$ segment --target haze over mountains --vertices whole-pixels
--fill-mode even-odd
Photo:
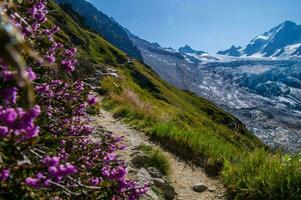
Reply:
[[[149,42],[140,38],[125,28],[119,25],[116,21],[97,10],[93,5],[84,0],[56,0],[61,3],[71,3],[76,11],[78,11],[87,22],[88,26],[95,31],[101,34],[116,46],[135,58],[142,60],[148,65],[164,80],[180,88],[191,91],[210,100],[227,111],[235,115],[246,124],[248,128],[267,144],[274,147],[281,147],[289,151],[301,150],[301,127],[299,121],[301,117],[301,60],[301,26],[289,21],[284,22],[268,31],[256,37],[245,47],[237,47],[233,46],[229,49],[211,55],[204,50],[194,50],[189,45],[185,45],[177,50],[163,47],[156,43]]]

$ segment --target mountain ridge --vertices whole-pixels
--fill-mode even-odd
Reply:
[[[184,47],[180,47],[178,50],[178,52],[185,54],[191,53],[198,54],[202,54],[207,52],[203,51],[200,51],[192,49],[189,45],[186,44]]]
[[[231,48],[226,50],[217,52],[217,54],[233,56],[238,57],[259,57],[257,58],[266,57],[277,57],[281,58],[301,56],[301,25],[297,25],[297,24],[291,21],[284,21],[284,22],[264,33],[258,36],[251,40],[249,44],[244,48],[239,49],[231,47]]]
[[[139,60],[143,60],[140,52],[130,39],[127,33],[121,25],[113,18],[108,16],[97,9],[94,5],[89,2],[85,0],[54,0],[60,4],[67,4],[71,6],[75,11],[83,17],[87,26],[101,35],[112,44],[125,52],[129,55]]]

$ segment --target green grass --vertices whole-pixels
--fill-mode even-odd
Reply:
[[[182,129],[171,123],[159,123],[152,128],[149,132],[150,136],[159,140],[166,143],[170,148],[174,147],[172,146],[179,147],[179,151],[183,151],[185,149],[190,155],[192,159],[201,158],[206,158],[210,159],[210,164],[221,165],[226,160],[236,161],[240,159],[240,154],[236,152],[243,152],[245,150],[237,146],[228,142],[222,137],[217,136],[209,129],[204,128],[192,129],[190,130],[186,128]],[[209,160],[205,159],[203,165],[206,165]]]
[[[142,145],[138,148],[141,150],[147,155],[148,155],[150,159],[143,164],[145,164],[145,168],[149,167],[153,167],[159,170],[163,175],[167,176],[170,174],[171,170],[170,164],[168,159],[160,150],[160,149],[147,145]]]
[[[271,152],[253,135],[247,129],[238,119],[220,109],[210,102],[189,92],[178,89],[161,80],[149,67],[136,61],[128,62],[128,56],[96,34],[88,30],[73,20],[74,14],[70,13],[72,18],[54,3],[50,1],[52,8],[51,16],[48,22],[58,24],[62,29],[58,39],[67,46],[77,45],[79,52],[79,58],[81,62],[76,71],[76,75],[82,77],[88,77],[94,74],[96,69],[105,65],[117,69],[119,78],[107,77],[100,81],[101,93],[104,97],[103,106],[114,113],[115,117],[122,119],[136,128],[144,131],[164,146],[188,159],[193,160],[200,165],[216,165],[226,185],[236,199],[301,199],[301,163],[299,157],[290,157],[284,154]],[[165,162],[158,152],[153,154],[154,163],[164,170]]]
[[[239,163],[234,164],[230,162],[225,163],[222,174],[226,184],[232,191],[236,193],[236,199],[276,199],[274,200],[283,199],[301,199],[301,163],[300,156],[292,157],[278,153],[272,155],[261,149],[245,154],[244,159],[241,159]]]
[[[163,191],[157,187],[155,186],[153,186],[151,187],[154,192],[159,198],[159,200],[165,200],[166,199]]]

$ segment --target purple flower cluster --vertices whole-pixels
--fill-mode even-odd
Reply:
[[[50,186],[49,179],[47,179],[47,177],[43,175],[44,174],[40,172],[34,177],[28,177],[25,179],[25,183],[28,187],[29,186],[36,188],[39,188],[47,186]]]
[[[37,75],[36,74],[32,69],[33,68],[27,67],[26,72],[26,74],[29,80],[32,81],[36,80],[37,79]]]
[[[10,174],[10,171],[7,169],[2,169],[0,173],[0,181],[5,181],[9,178]]]
[[[47,62],[52,64],[53,63],[58,62],[62,67],[62,68],[68,72],[72,72],[75,70],[75,66],[77,62],[76,58],[75,58],[77,50],[76,48],[65,49],[63,44],[62,44],[58,42],[54,41],[54,34],[58,32],[60,30],[58,27],[54,27],[54,28],[50,30],[46,29],[44,32],[48,39],[48,40],[51,44],[46,55],[44,56]],[[58,55],[63,55],[62,57],[58,58],[60,56]]]
[[[47,21],[47,17],[46,16],[48,12],[46,5],[46,0],[41,0],[34,4],[28,11],[31,16],[33,22],[31,26],[31,28],[34,32],[38,30],[40,28],[41,24],[45,23]]]
[[[26,190],[30,191],[42,188],[46,198],[51,197],[57,199],[77,199],[70,196],[75,194],[88,195],[104,195],[108,199],[117,200],[126,199],[135,200],[147,191],[148,186],[139,187],[135,182],[126,178],[127,170],[125,163],[115,151],[124,150],[125,146],[121,143],[122,139],[111,134],[104,134],[100,133],[101,137],[97,142],[91,139],[91,135],[94,130],[90,125],[90,120],[86,110],[97,102],[97,97],[93,95],[90,89],[81,81],[75,81],[71,79],[59,80],[56,71],[43,67],[35,74],[37,65],[43,66],[44,62],[33,61],[26,71],[29,80],[33,83],[36,94],[37,105],[30,107],[23,102],[22,98],[26,92],[16,84],[14,77],[18,71],[11,66],[6,65],[4,60],[0,59],[0,139],[4,142],[0,144],[0,151],[6,159],[0,165],[0,187],[9,190],[22,182],[27,186]],[[65,48],[63,44],[56,42],[54,36],[60,30],[57,26],[48,29],[41,25],[47,21],[47,12],[46,0],[31,0],[22,2],[20,7],[28,7],[25,9],[21,9],[20,13],[28,23],[22,23],[16,15],[11,15],[12,19],[23,32],[25,39],[31,40],[32,47],[40,51],[42,58],[49,63],[64,68],[63,72],[69,73],[75,70],[77,48]],[[62,188],[68,188],[65,193],[61,192]],[[38,135],[39,139],[31,140]]]
[[[69,163],[64,164],[60,164],[60,158],[58,157],[51,157],[47,156],[44,160],[45,165],[48,167],[48,171],[50,175],[57,177],[61,177],[66,176],[77,173],[77,170],[74,165],[73,165]]]
[[[36,90],[39,94],[39,98],[42,103],[40,104],[45,108],[43,114],[43,115],[51,120],[54,123],[48,124],[42,128],[47,130],[51,133],[59,136],[64,134],[65,135],[73,136],[88,135],[92,133],[92,128],[88,126],[85,120],[82,119],[86,117],[86,110],[89,105],[88,100],[87,94],[86,90],[82,81],[76,81],[72,83],[67,83],[66,81],[58,80],[53,80],[47,83],[39,84],[36,86]],[[56,105],[60,105],[59,107]]]
[[[65,69],[70,72],[74,71],[75,69],[75,64],[77,61],[75,58],[75,57],[77,50],[76,48],[69,48],[71,49],[66,49],[64,53],[64,58],[61,62],[61,64],[64,68]]]
[[[59,44],[55,42],[54,39],[54,35],[60,31],[60,28],[57,26],[55,26],[51,29],[45,29],[44,32],[47,36],[49,40],[50,41],[55,43],[53,44]]]
[[[39,106],[35,106],[31,109],[27,111],[26,112],[23,108],[17,107],[19,108],[5,108],[1,106],[0,107],[0,136],[1,138],[10,137],[14,137],[18,142],[32,138],[38,136],[39,132],[39,126],[38,126],[34,124],[35,120],[39,115],[41,111]]]
[[[4,82],[13,80],[14,74],[13,72],[8,69],[8,65],[6,64],[1,60],[0,61],[1,61],[0,64],[0,76],[3,80]]]
[[[86,175],[82,177],[82,181],[87,185],[94,186],[100,186],[104,181],[112,183],[112,185],[108,185],[106,189],[112,191],[117,191],[114,195],[114,199],[137,199],[148,190],[148,184],[142,187],[138,187],[136,183],[130,180],[126,180],[127,169],[124,163],[116,153],[116,150],[123,149],[123,145],[119,145],[122,138],[109,134],[103,134],[100,142],[96,142],[92,141],[89,137],[83,137],[75,143],[71,141],[64,142],[60,147],[60,155],[62,155],[63,159],[70,159],[75,160],[76,163],[81,163],[81,168],[79,168],[79,172]],[[97,173],[89,175],[89,172],[94,170],[98,168]]]
[[[55,63],[56,59],[56,55],[59,51],[59,50],[63,48],[63,45],[62,44],[57,42],[53,42],[53,45],[48,49],[48,53],[45,56],[46,61],[50,63]],[[50,37],[52,38],[54,37],[52,36]],[[51,36],[47,36],[49,37]]]
[[[4,103],[4,104],[8,105],[6,104],[16,104],[17,98],[17,91],[18,91],[16,87],[10,87],[6,88],[0,89],[0,97]]]
[[[97,103],[98,102],[97,97],[93,95],[89,95],[87,101],[89,105],[93,105]]]

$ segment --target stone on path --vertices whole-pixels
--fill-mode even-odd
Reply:
[[[208,186],[202,183],[198,183],[194,185],[193,188],[194,191],[200,193],[206,191],[208,188]]]

